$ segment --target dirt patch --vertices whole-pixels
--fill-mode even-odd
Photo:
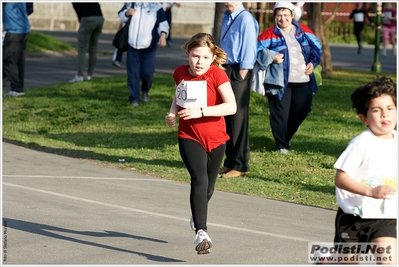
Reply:
[[[77,55],[77,51],[64,51],[60,52],[56,51],[46,50],[45,51],[39,52],[27,52],[27,56],[32,57],[76,57]]]

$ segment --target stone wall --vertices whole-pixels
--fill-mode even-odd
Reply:
[[[215,2],[181,2],[181,8],[175,7],[172,10],[172,36],[189,37],[196,33],[203,32],[212,33],[214,17]],[[72,6],[71,2],[34,2],[34,13],[29,16],[32,30],[69,31],[77,31],[79,25],[76,14]],[[120,22],[117,13],[125,2],[100,2],[101,8],[105,19],[103,32],[109,33],[113,33],[117,31]]]

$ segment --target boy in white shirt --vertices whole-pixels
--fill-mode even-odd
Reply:
[[[335,233],[334,242],[336,246],[352,244],[366,244],[372,243],[384,245],[389,243],[392,247],[388,254],[384,255],[379,254],[376,263],[396,264],[397,238],[396,234],[397,202],[396,190],[397,178],[398,147],[396,126],[397,122],[396,91],[396,84],[389,78],[384,77],[360,87],[351,95],[352,106],[356,111],[361,121],[368,129],[350,141],[344,152],[340,156],[334,166],[336,170],[335,182],[337,202],[339,206],[335,222]],[[339,258],[351,259],[350,255],[346,254]],[[348,263],[356,264],[358,262],[352,258]]]

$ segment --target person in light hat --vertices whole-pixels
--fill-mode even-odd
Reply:
[[[258,37],[258,56],[257,60],[261,68],[269,70],[264,83],[265,91],[269,102],[270,118],[271,127],[277,150],[282,154],[289,153],[292,138],[311,110],[312,100],[312,95],[317,92],[318,88],[313,70],[321,63],[322,45],[314,33],[309,27],[294,20],[294,12],[295,6],[289,2],[277,2],[274,6],[274,11],[275,25],[262,32]]]

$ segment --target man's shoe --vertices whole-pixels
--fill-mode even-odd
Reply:
[[[223,174],[228,172],[232,170],[232,168],[227,167],[223,167],[219,169],[219,174]]]
[[[136,107],[140,106],[139,105],[139,102],[137,101],[132,101],[131,104],[131,106]]]
[[[90,76],[86,76],[85,75],[84,80],[89,81],[90,81],[92,77]]]
[[[149,92],[143,92],[142,94],[142,98],[143,102],[149,102],[150,100],[148,93]]]
[[[120,68],[121,68],[121,65],[119,61],[114,61],[113,64],[115,67]]]
[[[12,91],[10,91],[3,96],[6,97],[15,97],[25,95],[25,93],[23,92],[19,92],[11,90]]]
[[[278,150],[280,154],[289,154],[289,150],[285,148],[281,148]]]
[[[236,170],[232,170],[222,175],[222,178],[233,178],[248,174],[250,174],[249,170],[248,172],[241,172]]]
[[[83,76],[74,75],[76,76],[68,82],[70,83],[81,82],[85,81],[84,80]]]

